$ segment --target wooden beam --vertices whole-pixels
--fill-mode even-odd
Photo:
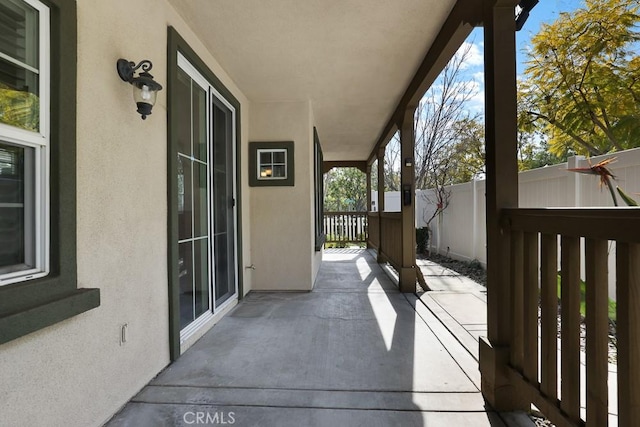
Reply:
[[[358,169],[364,173],[366,173],[367,169],[367,161],[323,161],[323,173],[327,173],[333,168],[348,168],[352,167]]]
[[[416,107],[426,91],[433,83],[446,65],[469,35],[475,26],[479,26],[482,21],[482,2],[475,0],[458,0],[446,20],[417,70],[394,111],[389,118],[378,139],[375,146],[368,159],[369,164],[374,161],[377,152],[387,144],[398,128],[397,123],[401,122],[405,112],[409,108]]]
[[[638,208],[632,207],[617,207],[615,208],[578,208],[510,209],[503,210],[503,217],[508,218],[510,229],[526,231],[538,231],[544,233],[560,234],[564,236],[585,237],[626,242],[640,242],[640,215],[638,215]]]

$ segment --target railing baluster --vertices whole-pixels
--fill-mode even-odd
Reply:
[[[557,326],[558,306],[557,283],[557,236],[552,234],[541,234],[541,241],[541,357],[541,392],[554,401],[557,397]]]
[[[556,425],[566,427],[572,426],[603,427],[608,426],[610,397],[617,400],[617,426],[636,426],[640,417],[640,220],[638,208],[596,209],[530,209],[515,208],[504,210],[501,220],[509,225],[511,240],[511,283],[513,310],[513,334],[510,338],[510,362],[507,368],[512,385],[523,394],[523,399],[537,407]],[[608,272],[610,241],[616,241],[617,337],[617,373],[608,372],[609,324]],[[557,235],[561,235],[561,276],[559,294],[557,284]],[[581,311],[585,306],[586,350],[581,349]],[[538,296],[542,304],[542,341],[538,341]],[[561,353],[557,351],[557,314],[561,314]],[[612,374],[617,376],[617,390],[609,389],[607,380]],[[586,352],[586,385],[582,363]],[[586,418],[582,408],[586,390]],[[557,299],[560,298],[561,313],[557,313]],[[524,313],[521,327],[518,312]],[[524,343],[519,342],[519,335],[524,335]],[[542,256],[539,270],[538,250]],[[582,238],[586,247],[582,253]],[[560,357],[560,372],[556,369]]]
[[[608,259],[607,244],[606,240],[588,238],[586,242],[586,320],[586,353],[587,357],[586,364],[587,413],[586,422],[587,427],[606,427],[608,423],[608,390],[607,386],[608,366],[608,296],[607,292],[608,282],[607,263]]]
[[[332,214],[329,218],[330,222],[331,238],[332,241],[336,241],[336,237],[335,222],[335,216],[333,215]]]
[[[513,307],[512,312],[512,337],[511,360],[512,365],[521,372],[523,367],[524,353],[524,312],[524,262],[524,234],[520,231],[513,231],[511,234],[511,274]]]
[[[525,232],[524,235],[524,341],[524,351],[527,356],[523,363],[523,371],[524,375],[530,382],[534,384],[538,383],[538,300],[539,296],[538,283],[538,237],[537,233]]]
[[[574,423],[580,423],[580,321],[580,238],[563,236],[561,240],[561,356],[561,407]]]
[[[324,212],[323,218],[324,230],[326,234],[326,243],[366,243],[368,238],[367,233],[368,213],[360,212]]]
[[[640,244],[633,244],[617,242],[616,251],[617,282],[616,286],[617,298],[617,318],[618,384],[618,407],[619,417],[618,421],[620,426],[635,426],[640,418],[640,280]]]

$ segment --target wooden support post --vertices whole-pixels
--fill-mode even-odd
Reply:
[[[384,200],[385,196],[384,168],[385,146],[379,149],[377,156],[377,174],[378,178],[377,201],[379,215],[378,228],[379,226],[378,233],[379,238],[377,254],[377,262],[380,263],[384,261],[382,255],[383,248],[385,248],[384,236],[382,228],[383,223],[382,214],[385,209],[385,204]]]
[[[368,222],[368,213],[372,211],[372,197],[371,174],[372,169],[371,164],[367,164],[366,171],[366,181],[367,213],[365,216],[364,220],[367,225],[364,231],[364,239],[366,243],[366,248],[371,248],[371,245],[369,237],[369,228],[370,226]]]
[[[402,232],[402,261],[399,273],[399,286],[401,292],[412,293],[416,291],[417,275],[416,271],[415,236],[415,176],[414,163],[415,141],[414,118],[416,106],[406,108],[400,125],[401,163],[401,210]]]
[[[372,210],[372,197],[371,176],[371,170],[372,168],[370,164],[368,164],[366,170],[366,186],[367,208],[367,212],[371,212]]]
[[[504,230],[500,222],[502,209],[518,207],[516,77],[515,8],[518,0],[485,0],[483,6],[485,58],[485,128],[487,176],[486,187],[487,247],[487,284],[488,340],[480,341],[480,365],[482,376],[482,392],[491,405],[498,410],[510,410],[519,409],[523,406],[518,397],[518,393],[510,381],[507,368],[512,324],[511,320],[510,245],[510,233]]]

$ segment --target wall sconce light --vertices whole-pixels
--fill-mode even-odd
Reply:
[[[162,89],[162,86],[154,80],[152,75],[148,71],[152,69],[152,63],[148,60],[144,60],[137,64],[121,58],[117,62],[117,70],[118,74],[123,81],[130,83],[133,87],[133,98],[136,103],[138,112],[143,120],[152,113],[152,109],[156,101],[157,92]],[[142,72],[139,73],[137,77],[133,75],[138,68],[142,68]]]

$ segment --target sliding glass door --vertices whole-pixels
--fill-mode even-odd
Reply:
[[[177,138],[177,168],[174,177],[177,181],[178,229],[178,252],[179,308],[181,339],[185,339],[206,322],[228,301],[237,296],[236,255],[235,157],[234,146],[235,110],[185,58],[178,54],[177,86],[172,104],[177,118],[175,122]]]
[[[213,130],[213,165],[212,184],[215,197],[214,202],[213,222],[214,228],[214,251],[216,255],[215,272],[215,306],[219,307],[236,293],[236,256],[235,209],[233,161],[234,157],[233,144],[228,143],[233,140],[234,125],[233,112],[228,105],[224,104],[221,97],[213,96],[211,105]]]

